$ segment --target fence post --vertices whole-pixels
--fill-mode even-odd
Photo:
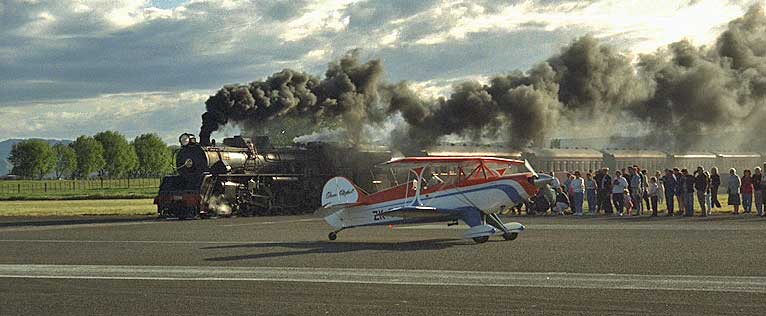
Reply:
[[[130,179],[128,176],[127,181],[127,188],[130,188]]]
[[[17,193],[21,193],[21,184],[20,183],[16,184],[18,185],[17,191],[19,192]]]
[[[48,190],[48,183],[46,182],[44,182],[44,192],[46,192],[47,194]]]

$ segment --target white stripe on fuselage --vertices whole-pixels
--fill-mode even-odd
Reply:
[[[446,189],[427,194],[421,194],[420,199],[424,206],[429,206],[441,209],[475,208],[483,211],[498,210],[503,206],[510,207],[516,204],[499,186],[508,186],[514,190],[522,200],[526,200],[528,195],[521,185],[516,181],[509,178],[504,178],[470,186]],[[396,208],[411,205],[415,197],[413,192],[413,196],[397,199],[376,204],[343,209],[325,218],[328,224],[338,228],[355,226],[384,224],[403,220],[399,217],[389,217],[378,214]]]

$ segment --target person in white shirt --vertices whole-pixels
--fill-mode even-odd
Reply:
[[[616,209],[619,216],[622,216],[623,212],[624,204],[624,192],[628,186],[628,182],[622,175],[621,171],[615,171],[615,177],[612,184],[612,195],[613,203]]]
[[[551,184],[552,188],[558,192],[560,192],[561,188],[561,183],[552,170],[550,173],[551,178],[552,176],[552,180]]]
[[[552,172],[551,170],[550,175],[552,178],[552,180],[550,184],[552,188],[555,192],[554,191],[554,196],[557,196],[560,191],[561,193],[561,183],[560,183],[553,170]],[[556,203],[552,203],[551,206],[551,211],[552,215],[557,213],[556,207]]]
[[[573,210],[576,216],[580,216],[583,215],[583,206],[585,190],[585,183],[579,171],[574,171],[574,177],[570,183],[570,193],[573,198]]]

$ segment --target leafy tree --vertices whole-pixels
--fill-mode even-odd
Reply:
[[[47,142],[40,140],[26,140],[18,143],[13,146],[9,160],[13,166],[12,173],[27,178],[37,177],[41,179],[47,174],[51,172],[55,165],[55,156],[50,146]]]
[[[155,134],[144,134],[135,138],[132,144],[135,150],[138,161],[137,173],[141,176],[159,176],[172,173],[173,169],[173,156],[169,147],[164,143],[160,137]]]
[[[114,131],[105,131],[97,134],[93,137],[103,146],[105,164],[101,174],[106,174],[110,177],[121,177],[128,176],[138,165],[138,160],[136,152],[123,135]]]
[[[69,178],[73,176],[77,169],[77,156],[74,149],[70,146],[65,145],[60,142],[52,147],[56,160],[54,168],[56,178]]]
[[[87,177],[91,174],[102,169],[105,165],[104,156],[104,150],[100,142],[91,137],[83,135],[79,137],[70,145],[74,150],[76,154],[77,165],[76,174],[79,177]]]

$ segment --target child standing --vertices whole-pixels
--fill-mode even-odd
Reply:
[[[634,204],[630,193],[628,189],[625,189],[623,193],[624,198],[623,205],[629,216],[632,216]],[[619,216],[623,216],[622,210],[619,214]]]

